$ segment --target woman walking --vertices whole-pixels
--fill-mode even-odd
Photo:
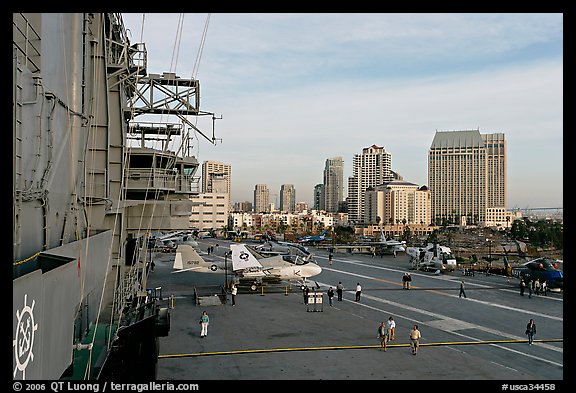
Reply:
[[[207,312],[208,311],[203,311],[203,313],[200,320],[201,328],[201,333],[200,337],[204,338],[203,337],[207,336],[207,331],[209,323],[209,318]]]
[[[529,323],[527,325],[525,333],[528,337],[528,344],[531,346],[533,342],[533,339],[536,333],[536,326],[534,320],[535,319],[530,319]]]

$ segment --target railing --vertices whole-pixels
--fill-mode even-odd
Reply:
[[[170,169],[148,168],[132,168],[127,171],[126,183],[127,190],[135,191],[138,190],[161,190],[185,193],[198,193],[199,183],[197,177],[179,174]]]

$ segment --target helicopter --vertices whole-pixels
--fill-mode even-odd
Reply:
[[[511,267],[511,274],[512,276],[526,281],[539,279],[541,281],[547,281],[549,289],[563,289],[563,271],[558,269],[558,261],[545,257],[541,257],[530,261],[525,262],[518,266]]]

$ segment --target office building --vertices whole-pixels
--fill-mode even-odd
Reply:
[[[189,219],[190,223],[190,228],[201,230],[219,230],[226,226],[228,221],[230,201],[227,193],[203,193],[191,198],[193,203],[192,207],[192,211]]]
[[[313,209],[316,210],[325,210],[324,189],[324,184],[318,184],[314,186],[313,196],[314,200],[313,201]]]
[[[280,194],[280,211],[283,212],[293,213],[295,211],[296,197],[296,192],[294,186],[291,184],[285,184],[281,185]]]
[[[324,196],[324,209],[328,212],[338,212],[339,206],[344,200],[344,179],[343,175],[344,171],[344,162],[342,157],[338,156],[339,157],[330,158],[326,160],[323,174]]]
[[[432,220],[434,224],[440,225],[444,223],[461,224],[465,223],[476,224],[486,221],[488,212],[506,210],[506,139],[503,133],[482,134],[477,130],[467,130],[463,131],[437,131],[434,138],[429,151],[428,175],[431,200]]]
[[[270,192],[266,184],[256,184],[254,192],[254,212],[259,213],[265,212],[269,212],[270,206]]]

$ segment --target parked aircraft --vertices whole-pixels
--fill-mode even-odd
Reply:
[[[365,244],[373,244],[375,247],[376,254],[394,254],[394,255],[398,252],[405,252],[406,250],[405,245],[406,247],[406,241],[399,241],[392,239],[387,239],[383,231],[383,227],[380,227],[381,236],[379,242],[371,242]]]
[[[546,280],[550,289],[563,289],[563,272],[557,268],[557,263],[553,260],[545,257],[541,257],[521,264],[520,266],[511,267],[511,275],[517,278],[526,280],[534,280],[539,279],[540,283]]]
[[[310,254],[307,248],[299,244],[277,241],[266,241],[268,242],[250,247],[255,250],[260,254],[264,256],[287,255],[298,255],[304,258],[309,256]]]
[[[194,271],[204,273],[230,273],[239,283],[248,283],[253,291],[264,282],[279,282],[283,280],[294,280],[301,285],[305,285],[308,278],[318,275],[322,270],[320,266],[309,261],[311,254],[307,258],[291,255],[265,257],[250,249],[244,244],[230,244],[231,254],[231,262],[225,261],[211,262],[205,261],[190,245],[179,245],[177,249],[173,268],[175,273],[187,271]]]
[[[193,247],[198,247],[198,243],[194,240],[191,231],[174,231],[164,234],[156,235],[151,238],[152,244],[157,248],[162,248],[166,251],[173,252],[175,251],[177,246],[181,244],[187,244]]]
[[[329,241],[332,239],[327,237],[326,236],[330,233],[326,230],[324,230],[320,235],[316,235],[304,236],[297,239],[298,243],[314,243],[324,241]]]
[[[428,243],[427,247],[407,247],[406,252],[410,257],[413,268],[426,271],[434,271],[438,274],[443,271],[452,271],[457,267],[456,258],[452,253],[450,248],[446,246],[442,246],[435,243]]]

